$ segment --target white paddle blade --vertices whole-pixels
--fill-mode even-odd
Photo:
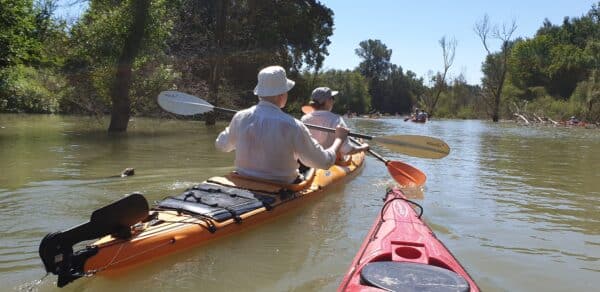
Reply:
[[[158,103],[160,107],[169,112],[181,115],[192,115],[205,113],[213,110],[214,106],[207,102],[201,99],[191,95],[180,92],[174,91],[164,91],[159,94],[158,99]]]
[[[450,152],[449,146],[443,141],[439,139],[431,137],[415,135],[394,135],[396,136],[374,137],[373,141],[393,151],[416,157],[438,159],[447,156]]]

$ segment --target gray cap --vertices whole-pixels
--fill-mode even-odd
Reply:
[[[318,87],[313,90],[311,95],[311,99],[316,102],[320,104],[322,104],[329,99],[338,94],[338,91],[332,91],[330,88],[326,87]]]

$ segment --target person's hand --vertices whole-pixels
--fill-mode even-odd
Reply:
[[[338,125],[335,130],[335,135],[336,139],[341,139],[339,140],[345,141],[349,133],[349,129],[347,128],[342,127]]]

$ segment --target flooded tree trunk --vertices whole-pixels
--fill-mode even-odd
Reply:
[[[149,12],[150,0],[134,0],[131,8],[134,18],[117,63],[117,67],[115,79],[111,92],[112,107],[110,124],[108,130],[110,132],[126,132],[131,111],[129,92],[131,86],[132,74],[132,66],[142,44],[142,40],[145,32],[145,28]]]
[[[214,57],[211,61],[211,78],[209,82],[209,100],[211,100],[214,105],[218,105],[218,96],[222,72],[223,62],[223,45],[225,34],[226,23],[225,22],[227,13],[228,1],[224,0],[216,1],[215,11],[216,15],[216,24],[215,47]],[[205,125],[214,125],[216,122],[216,114],[212,112],[205,115]]]

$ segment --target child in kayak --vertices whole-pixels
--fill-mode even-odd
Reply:
[[[279,66],[270,66],[261,70],[258,75],[258,82],[253,93],[259,97],[258,104],[235,114],[227,128],[221,132],[215,142],[216,147],[221,151],[228,152],[235,150],[235,166],[238,174],[284,183],[292,183],[298,179],[298,160],[306,166],[321,169],[327,169],[335,163],[337,154],[341,146],[347,137],[348,129],[337,126],[332,143],[325,149],[316,141],[312,138],[308,129],[302,122],[285,113],[281,109],[286,105],[289,92],[296,82],[287,79],[285,70]]]
[[[327,87],[319,87],[314,89],[311,95],[310,107],[302,107],[305,114],[301,119],[301,121],[307,124],[311,124],[331,128],[340,125],[347,129],[347,125],[341,116],[331,112],[335,101],[335,97],[338,93],[338,91],[333,91]],[[323,147],[330,147],[333,143],[336,137],[333,133],[324,132],[311,129],[310,131],[314,139],[318,141]],[[367,151],[369,148],[369,144],[364,144],[360,146],[352,146],[346,138],[339,153],[339,157],[352,154],[363,151]]]

